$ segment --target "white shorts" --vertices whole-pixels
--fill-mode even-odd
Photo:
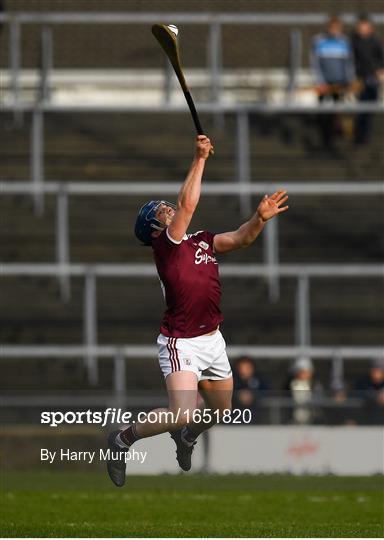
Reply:
[[[157,342],[159,349],[159,364],[164,376],[167,377],[170,373],[178,371],[191,371],[196,373],[199,381],[208,379],[215,380],[227,379],[233,375],[226,351],[226,343],[219,329],[214,334],[198,336],[193,338],[181,338],[167,337],[162,334],[158,336]]]

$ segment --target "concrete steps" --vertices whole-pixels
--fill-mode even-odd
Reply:
[[[73,115],[69,114],[47,114],[45,124],[45,152],[44,163],[45,177],[52,180],[133,181],[152,181],[157,180],[180,181],[184,178],[192,156],[194,133],[189,115],[165,114],[152,115],[136,114],[85,114]],[[381,149],[384,136],[384,125],[379,117],[375,118],[375,131],[371,143],[355,149],[350,141],[340,141],[337,155],[328,155],[316,146],[318,138],[314,118],[305,126],[300,118],[263,117],[251,115],[250,139],[251,181],[342,181],[364,181],[377,180],[384,177],[384,159]],[[231,181],[237,177],[236,162],[236,120],[228,114],[221,127],[210,115],[202,115],[202,122],[215,144],[216,154],[207,164],[205,180]],[[26,114],[24,129],[13,129],[9,126],[12,118],[8,115],[0,130],[4,142],[0,149],[0,178],[26,180],[30,175],[29,137],[30,119]]]

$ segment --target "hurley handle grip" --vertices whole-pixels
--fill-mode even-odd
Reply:
[[[191,95],[189,91],[187,90],[183,90],[189,108],[195,125],[196,131],[198,135],[205,135],[205,133],[200,122],[194,103]],[[209,154],[214,155],[214,151],[212,147]]]
[[[184,91],[184,94],[191,113],[195,126],[198,135],[204,135],[204,132],[201,125],[195,106],[193,100],[189,91]]]

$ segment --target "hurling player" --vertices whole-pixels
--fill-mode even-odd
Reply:
[[[143,244],[152,248],[167,307],[162,322],[157,342],[160,367],[163,373],[169,397],[169,406],[165,409],[155,409],[157,422],[142,420],[121,431],[114,431],[109,435],[108,445],[113,454],[122,458],[108,460],[107,467],[111,480],[119,487],[124,484],[126,465],[124,455],[137,440],[169,431],[176,445],[177,462],[184,471],[191,468],[191,456],[198,435],[216,423],[224,411],[231,408],[233,382],[224,339],[219,328],[223,318],[220,308],[221,287],[219,278],[218,265],[215,255],[250,246],[260,234],[268,220],[288,209],[286,191],[278,191],[270,196],[265,195],[253,216],[235,231],[216,234],[204,230],[188,235],[187,230],[199,202],[203,171],[212,146],[209,137],[201,135],[196,138],[196,151],[189,172],[179,193],[176,206],[166,201],[160,200],[147,202],[139,211],[135,227],[135,234]],[[198,392],[203,396],[205,408],[213,413],[210,418],[193,414],[198,407]]]

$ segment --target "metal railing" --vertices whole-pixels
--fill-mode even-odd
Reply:
[[[14,111],[18,110],[20,99],[20,76],[22,60],[21,51],[22,29],[23,25],[39,24],[43,25],[41,36],[42,59],[41,66],[41,87],[40,98],[48,98],[49,94],[48,84],[52,63],[53,38],[52,33],[52,26],[70,24],[145,24],[149,25],[154,23],[171,21],[178,24],[191,24],[209,26],[209,31],[207,46],[207,55],[211,80],[211,100],[219,103],[221,94],[220,81],[222,66],[222,27],[231,24],[254,25],[285,25],[292,26],[290,45],[289,75],[287,89],[287,97],[291,97],[296,84],[296,75],[301,65],[302,47],[302,40],[300,26],[317,25],[324,25],[330,16],[326,13],[221,13],[146,12],[148,13],[116,12],[93,13],[89,12],[15,12],[0,14],[0,20],[10,26],[9,37],[9,64],[11,72],[11,85],[14,98]],[[167,69],[164,91],[165,104],[168,100],[170,85],[171,71]],[[344,13],[340,15],[344,22],[350,24],[356,22],[356,14],[350,13]],[[379,25],[384,24],[384,16],[380,13],[373,13],[372,20]]]
[[[27,347],[11,346],[5,344],[1,346],[2,355],[19,354],[26,356],[33,356],[33,351],[54,356],[71,356],[84,355],[91,384],[96,384],[98,376],[97,356],[133,355],[142,355],[153,356],[154,347],[99,347],[97,343],[97,317],[96,284],[97,277],[153,278],[157,276],[156,267],[152,264],[97,264],[93,265],[75,264],[71,265],[55,264],[2,264],[1,269],[2,276],[46,276],[61,277],[80,276],[84,277],[83,309],[83,326],[84,346],[70,347],[61,346],[35,347],[31,345]],[[245,346],[229,348],[230,354],[249,354],[275,358],[285,356],[334,357],[334,373],[342,379],[342,359],[347,356],[361,358],[361,356],[376,357],[384,354],[384,349],[377,347],[370,348],[321,347],[310,347],[310,327],[311,323],[310,310],[309,283],[310,278],[348,277],[369,278],[384,278],[384,265],[297,265],[281,264],[273,270],[276,276],[297,279],[295,310],[296,347],[259,347]],[[244,278],[268,277],[270,272],[268,266],[247,264],[221,264],[220,269],[221,278],[233,277]]]
[[[6,408],[29,407],[99,407],[144,408],[157,406],[167,406],[168,402],[165,393],[143,392],[132,392],[127,389],[127,358],[156,358],[157,348],[153,346],[140,345],[100,346],[93,347],[92,353],[95,358],[105,358],[113,360],[113,385],[112,392],[100,391],[96,393],[71,393],[28,395],[19,395],[13,392],[2,396],[0,407]],[[317,361],[332,361],[332,378],[341,377],[338,382],[342,385],[342,368],[344,361],[354,361],[362,359],[375,359],[384,357],[384,347],[313,347],[267,346],[237,345],[226,348],[230,359],[245,354],[254,358],[273,361],[280,359],[289,360],[301,357],[313,358]],[[79,359],[88,354],[89,350],[83,346],[38,346],[34,345],[22,346],[2,345],[1,356],[5,358],[15,358],[29,360],[36,358]],[[258,400],[258,408],[263,407],[269,409],[269,424],[280,424],[282,419],[282,408],[290,408],[298,406],[291,397],[275,396],[261,396]],[[364,405],[364,399],[357,397],[347,397],[341,404],[326,396],[319,396],[306,403],[307,407],[357,409]]]
[[[40,197],[51,194],[56,196],[56,213],[55,244],[56,262],[62,269],[58,276],[62,300],[68,301],[70,297],[70,281],[64,269],[70,263],[69,196],[74,195],[108,195],[112,196],[129,195],[140,195],[162,197],[170,195],[175,197],[180,189],[181,184],[174,182],[155,183],[147,182],[97,182],[76,182],[50,181],[45,183],[0,181],[0,194],[6,195],[19,194],[30,195],[34,198],[39,197],[39,204],[43,207],[43,201]],[[341,183],[333,182],[323,183],[319,182],[297,183],[284,183],[284,188],[292,195],[341,195],[345,196],[368,195],[384,195],[384,183],[378,182],[361,182]],[[268,273],[269,296],[271,301],[276,302],[279,298],[279,276],[277,270],[279,263],[279,243],[278,220],[271,220],[266,228],[263,237],[263,262]],[[208,182],[204,183],[203,196],[231,195],[239,197],[240,205],[244,198],[250,201],[250,195],[261,195],[281,188],[279,184],[267,183],[252,184],[244,181],[237,184],[219,183]],[[252,215],[250,206],[248,210],[247,216]]]
[[[69,298],[71,275],[84,277],[83,302],[83,335],[84,345],[64,346],[23,346],[1,345],[2,357],[20,357],[24,358],[45,357],[83,357],[86,363],[90,384],[96,383],[98,378],[98,356],[114,357],[116,388],[124,394],[121,384],[125,379],[125,358],[136,357],[152,357],[157,353],[154,346],[100,346],[97,342],[97,277],[155,278],[157,274],[154,264],[69,264],[68,194],[108,193],[108,186],[113,194],[130,193],[159,189],[159,185],[146,186],[142,184],[134,186],[128,184],[110,185],[69,183],[64,189],[64,183],[46,183],[45,188],[47,193],[57,193],[56,264],[2,264],[0,270],[1,276],[52,276],[58,279],[65,299]],[[384,355],[384,347],[314,347],[310,345],[311,312],[310,303],[310,278],[349,277],[366,278],[384,278],[384,265],[339,265],[296,265],[279,264],[278,251],[267,246],[271,244],[277,247],[277,229],[266,227],[265,265],[239,264],[221,264],[220,273],[223,279],[230,277],[249,278],[263,277],[269,282],[271,299],[277,300],[280,277],[297,279],[294,320],[296,346],[272,347],[260,347],[249,345],[233,346],[228,348],[229,355],[249,354],[257,358],[296,358],[304,356],[317,359],[332,358],[332,379],[335,387],[342,386],[344,359],[362,358],[376,358]],[[288,186],[291,191],[299,193],[340,193],[354,195],[362,192],[382,193],[382,184],[341,184],[339,192],[335,185],[311,184]],[[33,187],[28,183],[0,183],[0,191],[7,193],[30,193]],[[229,192],[236,186],[212,184],[208,186],[208,194],[220,193],[221,186]],[[177,193],[177,186],[172,183],[165,185],[165,192]],[[266,186],[252,186],[254,191],[264,193]]]
[[[43,194],[52,194],[56,196],[56,225],[55,242],[56,264],[1,264],[1,275],[6,276],[52,276],[58,279],[63,301],[68,301],[70,297],[70,276],[84,276],[83,319],[83,328],[84,342],[87,348],[86,360],[90,381],[95,382],[97,378],[97,361],[93,352],[97,344],[97,309],[96,298],[97,276],[154,278],[157,274],[154,264],[130,264],[126,265],[112,264],[70,264],[69,196],[74,195],[109,195],[113,196],[138,194],[159,196],[176,195],[180,187],[179,183],[145,183],[135,182],[129,183],[47,182],[39,187]],[[280,264],[278,222],[276,220],[269,223],[263,236],[263,265],[237,264],[221,264],[221,277],[262,277],[268,282],[270,301],[278,301],[281,277],[295,278],[297,282],[295,306],[295,336],[296,344],[305,347],[310,346],[310,278],[317,277],[384,277],[384,266],[379,264],[373,265],[288,265]],[[384,184],[380,182],[336,183],[289,183],[284,186],[291,195],[333,195],[354,196],[363,194],[377,195],[384,194]],[[263,194],[280,186],[272,184],[233,184],[208,182],[204,184],[203,196],[228,195],[238,195]],[[9,182],[0,182],[0,193],[4,195],[21,194],[35,196],[36,184],[28,182]]]

